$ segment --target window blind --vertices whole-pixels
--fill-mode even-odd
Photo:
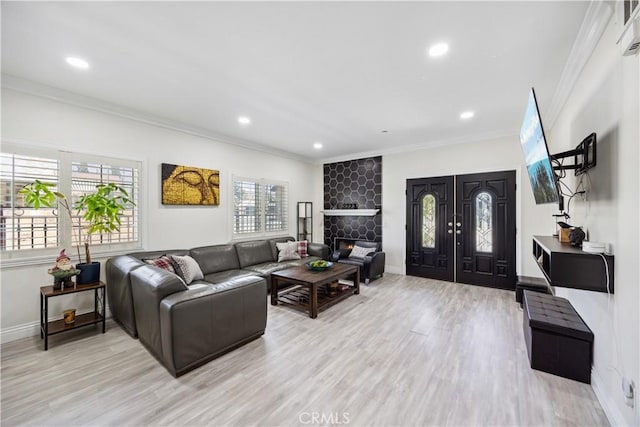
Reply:
[[[19,192],[21,188],[37,179],[46,182],[55,184],[57,191],[58,181],[58,160],[51,158],[28,156],[11,153],[0,153],[0,189],[1,193],[0,218],[0,251],[13,251],[31,249],[44,249],[58,246],[59,227],[58,220],[58,211],[54,208],[41,208],[37,210],[25,205],[24,198]]]

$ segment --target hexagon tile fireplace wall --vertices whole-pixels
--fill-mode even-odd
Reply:
[[[357,206],[357,210],[364,210],[360,216],[354,209],[349,209],[348,214],[340,215],[324,214],[324,240],[331,248],[336,238],[342,238],[382,242],[382,215],[381,211],[382,197],[382,156],[325,164],[324,165],[324,210],[342,209],[346,206],[350,208]]]

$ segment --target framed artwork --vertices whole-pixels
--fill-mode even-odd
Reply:
[[[214,170],[194,167],[161,163],[162,189],[162,205],[219,205],[220,200],[219,183],[219,170]]]

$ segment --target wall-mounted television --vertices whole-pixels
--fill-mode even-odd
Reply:
[[[552,165],[535,95],[534,89],[532,88],[529,95],[525,114],[520,132],[520,139],[525,158],[529,178],[532,188],[536,204],[559,203],[560,197],[557,179]]]

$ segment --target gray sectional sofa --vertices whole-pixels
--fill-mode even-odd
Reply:
[[[314,259],[329,259],[329,246],[322,244],[308,243],[308,256],[299,260],[278,262],[277,242],[294,241],[292,237],[200,247],[186,250],[175,250],[140,252],[110,258],[106,264],[107,295],[112,317],[132,336],[138,338],[172,375],[178,376],[208,361],[263,335],[266,326],[267,292],[270,287],[270,274],[275,271],[299,265]],[[164,255],[190,255],[198,264],[204,275],[204,279],[195,281],[187,285],[178,275],[146,263],[143,259],[153,259]]]

